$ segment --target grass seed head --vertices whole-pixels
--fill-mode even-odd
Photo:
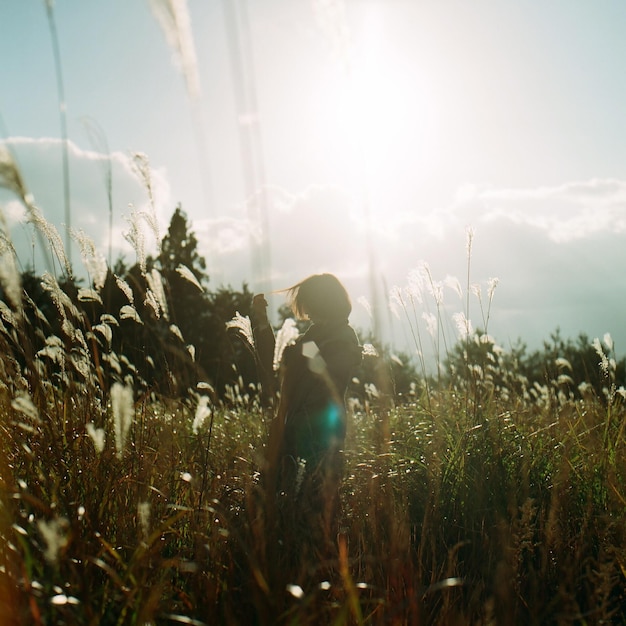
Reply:
[[[50,563],[57,563],[60,551],[68,545],[68,537],[67,533],[69,525],[68,520],[63,517],[59,517],[48,520],[37,520],[37,527],[45,543],[44,558]]]
[[[91,439],[93,443],[95,449],[98,454],[100,454],[103,452],[105,443],[105,433],[104,429],[100,428],[96,428],[93,423],[90,422],[86,424],[86,431],[88,435]]]
[[[128,434],[134,418],[134,414],[133,391],[132,387],[126,386],[116,382],[111,386],[111,406],[114,424],[114,428],[116,448],[118,458],[122,457],[123,452]]]

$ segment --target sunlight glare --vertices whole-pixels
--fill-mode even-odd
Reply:
[[[394,48],[392,31],[387,30],[382,10],[372,7],[363,17],[362,27],[353,41],[347,71],[338,85],[338,102],[334,116],[326,122],[336,141],[338,165],[350,176],[350,185],[355,191],[366,194],[372,199],[383,195],[386,188],[395,185],[400,171],[414,170],[417,177],[427,164],[425,157],[433,143],[434,116],[417,67],[407,67],[401,51]]]

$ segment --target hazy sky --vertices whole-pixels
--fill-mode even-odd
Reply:
[[[113,250],[134,261],[134,253],[123,237],[131,207],[145,208],[149,198],[131,168],[131,152],[144,152],[151,162],[156,207],[163,231],[178,202],[188,214],[210,264],[211,285],[247,283],[254,289],[285,287],[313,272],[332,271],[345,281],[354,299],[356,324],[366,329],[370,322],[361,298],[373,301],[370,277],[372,268],[381,301],[394,285],[405,286],[410,271],[427,261],[435,282],[455,275],[465,290],[467,282],[466,228],[474,228],[470,282],[481,284],[485,302],[488,278],[498,277],[488,329],[504,345],[520,337],[535,346],[559,326],[565,336],[613,334],[619,357],[626,349],[626,144],[625,3],[620,0],[551,0],[384,0],[194,0],[150,3],[146,0],[57,0],[54,10],[66,96],[73,228],[84,228],[106,255],[109,240],[105,142],[91,138],[86,128],[98,126],[112,156],[114,225]],[[28,186],[46,217],[64,232],[59,106],[50,32],[43,0],[9,0],[0,7],[0,131],[13,150]],[[153,7],[187,6],[192,37],[178,17],[184,57],[176,57]],[[32,262],[30,227],[18,224],[21,208],[6,194],[1,197],[24,267]],[[448,318],[467,307],[447,280],[443,304]],[[399,344],[407,331],[384,313],[380,322]],[[251,242],[269,235],[269,257],[251,253]],[[474,326],[483,326],[478,299],[472,294],[469,313]]]

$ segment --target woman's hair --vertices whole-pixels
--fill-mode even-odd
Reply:
[[[297,284],[287,289],[287,299],[292,310],[298,319],[306,319],[326,321],[330,320],[347,319],[352,309],[350,298],[342,283],[332,274],[325,273],[310,276]]]

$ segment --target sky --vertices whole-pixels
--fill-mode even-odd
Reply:
[[[416,348],[402,310],[387,310],[388,295],[400,287],[406,300],[421,285],[425,300],[416,316],[425,329],[436,310],[435,291],[442,311],[441,332],[455,337],[454,315],[460,312],[506,347],[520,339],[535,349],[558,328],[564,337],[612,335],[618,358],[626,353],[626,123],[625,37],[626,5],[620,0],[553,0],[548,3],[531,0],[132,0],[56,0],[52,13],[59,44],[67,137],[64,145],[52,37],[44,0],[8,1],[0,7],[0,136],[14,157],[36,205],[65,238],[63,153],[66,148],[70,185],[70,225],[92,237],[101,254],[134,262],[135,252],[125,237],[134,213],[155,211],[161,237],[177,204],[186,212],[209,266],[209,289],[225,285],[267,292],[287,287],[315,272],[332,271],[346,284],[354,304],[353,321],[365,334],[373,329],[399,349]],[[6,190],[0,196],[0,205],[23,267],[46,268],[19,200]],[[134,166],[137,152],[149,160],[152,201]],[[72,243],[72,260],[80,265],[79,249]],[[154,250],[154,235],[146,231],[148,250]],[[106,189],[111,168],[111,205]]]

